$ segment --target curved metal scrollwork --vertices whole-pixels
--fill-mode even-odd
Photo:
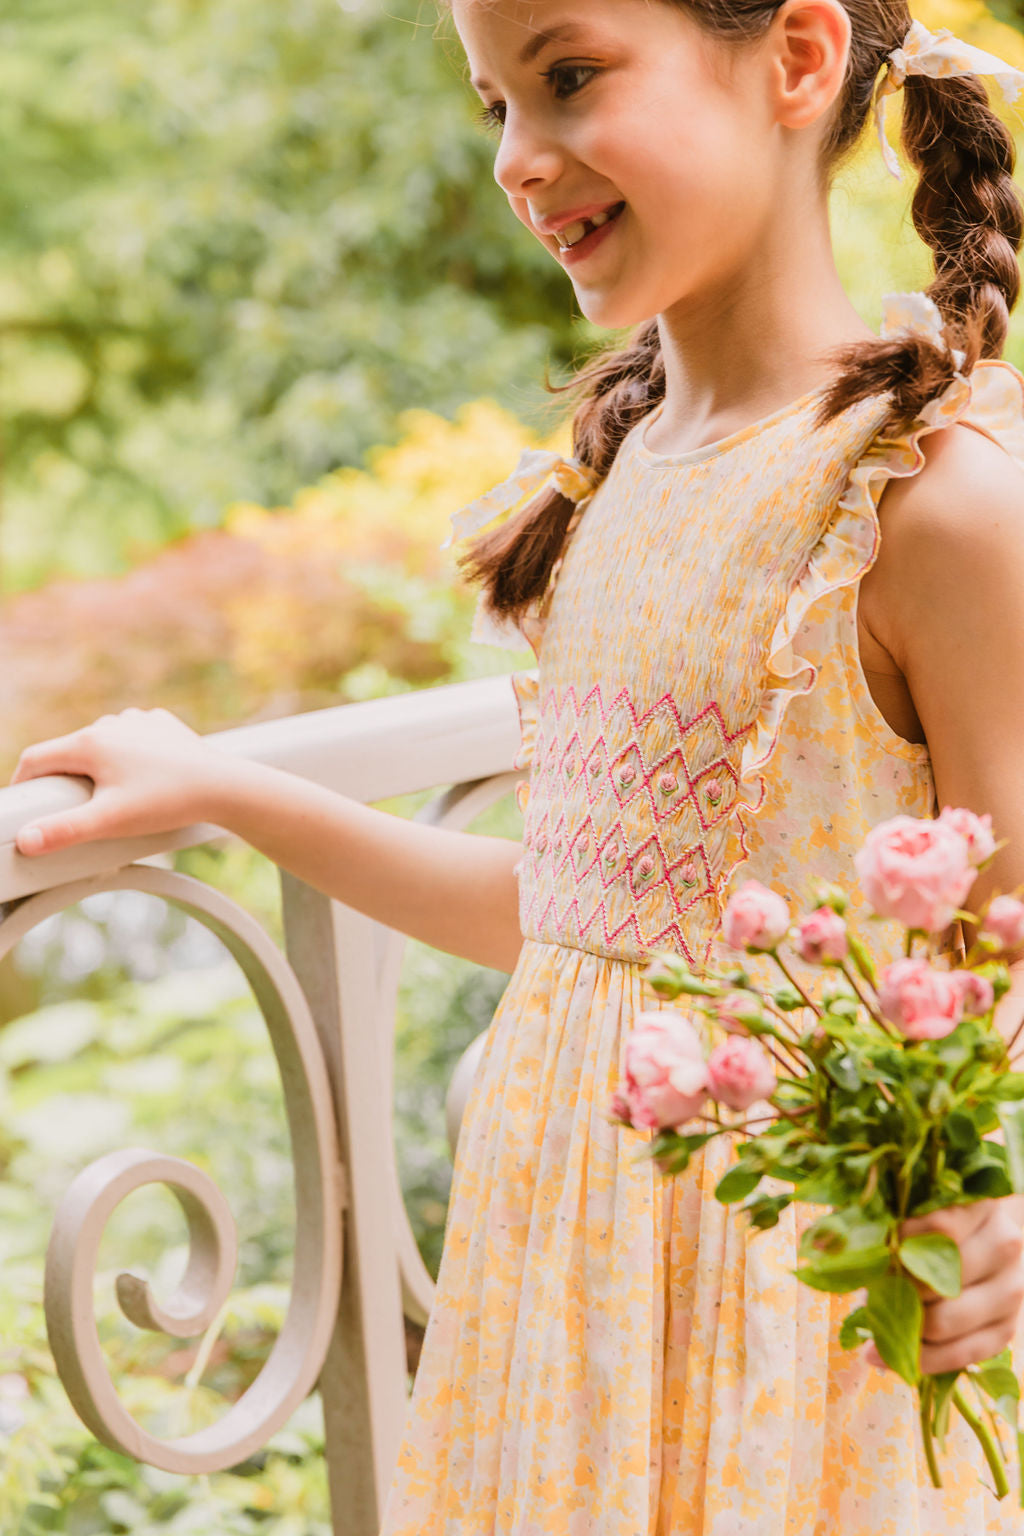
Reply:
[[[180,1203],[188,1224],[190,1249],[186,1272],[172,1297],[158,1304],[145,1282],[128,1273],[117,1277],[119,1308],[133,1324],[184,1339],[202,1333],[227,1299],[236,1264],[238,1238],[226,1199],[204,1173],[183,1160],[135,1148],[113,1153],[92,1162],[73,1180],[58,1208],[47,1253],[44,1297],[48,1334],[59,1374],[78,1415],[99,1440],[142,1461],[176,1473],[207,1473],[236,1465],[262,1446],[310,1392],[320,1375],[335,1321],[341,1279],[344,1184],[327,1069],[303,990],[283,955],[253,919],[220,893],[188,876],[138,863],[108,876],[81,881],[22,900],[0,921],[0,960],[38,923],[93,894],[128,889],[162,898],[188,914],[219,938],[245,974],[264,1016],[281,1073],[293,1158],[296,1207],[296,1241],[293,1288],[284,1325],[260,1374],[218,1423],[176,1440],[163,1442],[146,1432],[121,1404],[105,1364],[95,1321],[92,1290],[99,1246],[109,1216],[130,1192],[152,1182],[168,1186]]]
[[[401,1189],[395,1157],[385,1175],[392,1186],[395,1240],[401,1277],[404,1313],[412,1321],[425,1326],[433,1301],[435,1285],[422,1259],[410,1224]],[[416,813],[415,820],[460,831],[514,787],[524,776],[520,770],[456,785],[428,802]],[[378,955],[377,980],[380,1008],[384,1090],[388,1104],[392,1100],[394,1077],[394,1022],[405,941],[403,934],[384,929]],[[455,1068],[449,1098],[449,1126],[458,1124],[486,1032],[471,1043]]]

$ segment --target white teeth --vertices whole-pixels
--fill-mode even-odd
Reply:
[[[586,221],[578,221],[565,227],[556,233],[556,238],[561,248],[565,249],[575,244],[584,237],[586,230]]]
[[[587,233],[600,228],[609,222],[621,205],[616,206],[597,213],[588,220],[575,222],[556,232],[555,237],[561,249],[568,249],[581,241]]]

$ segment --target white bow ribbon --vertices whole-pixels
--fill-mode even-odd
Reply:
[[[602,478],[598,473],[574,458],[566,459],[554,452],[536,449],[524,449],[514,471],[506,480],[451,516],[451,532],[441,545],[442,549],[477,533],[504,513],[509,513],[522,502],[535,497],[546,488],[554,489],[571,501],[579,503],[591,495]],[[497,620],[486,605],[486,593],[481,593],[475,609],[469,639],[474,642],[518,650],[529,647],[531,643],[526,630],[508,620]]]
[[[902,44],[889,54],[889,68],[881,80],[875,95],[874,110],[882,154],[887,168],[898,179],[903,179],[898,160],[885,134],[885,114],[888,97],[900,89],[908,75],[919,74],[938,79],[964,75],[981,75],[993,77],[1001,87],[1006,101],[1015,102],[1024,86],[1024,73],[991,54],[957,38],[946,27],[933,34],[918,21],[913,21]]]
[[[576,459],[566,459],[554,452],[536,449],[524,449],[514,471],[506,480],[451,516],[452,531],[439,547],[443,549],[478,532],[503,513],[509,512],[528,497],[532,499],[549,485],[570,500],[577,503],[592,493],[601,478],[597,473]]]

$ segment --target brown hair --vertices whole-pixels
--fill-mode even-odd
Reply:
[[[902,146],[920,178],[912,202],[913,225],[933,252],[935,276],[927,291],[943,315],[947,343],[964,350],[967,370],[981,357],[1000,356],[1021,282],[1016,256],[1024,228],[1024,208],[1012,178],[1016,151],[1009,131],[989,106],[985,89],[976,76],[937,79],[911,74],[903,85]],[[638,327],[625,349],[612,346],[596,356],[566,385],[546,387],[576,400],[572,426],[575,457],[605,477],[627,433],[665,397],[665,372],[656,320]],[[457,560],[462,571],[485,588],[487,605],[497,616],[516,620],[546,592],[576,506],[554,490],[543,492],[511,519],[478,537]],[[913,333],[888,340],[867,340],[839,347],[829,354],[839,371],[823,398],[817,422],[821,426],[861,399],[891,391],[891,407],[879,430],[901,430],[951,381],[955,367],[949,351]],[[843,0],[853,31],[847,73],[823,147],[823,173],[829,180],[857,144],[871,109],[878,74],[889,53],[900,45],[913,20],[903,0]],[[783,0],[665,0],[685,7],[708,35],[722,40],[755,42],[766,33]]]

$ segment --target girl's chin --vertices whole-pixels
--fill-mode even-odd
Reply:
[[[575,292],[578,305],[585,319],[598,327],[611,330],[633,328],[651,321],[659,311],[644,306],[634,298],[632,301],[620,295],[604,294],[576,286]]]

